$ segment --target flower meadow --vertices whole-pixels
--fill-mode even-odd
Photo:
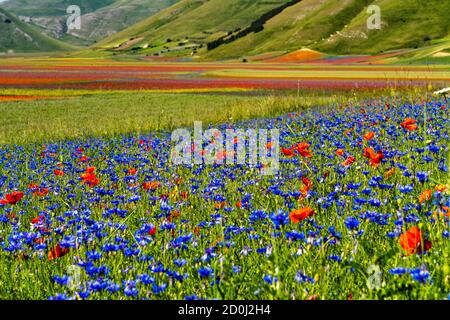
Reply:
[[[272,118],[226,123],[217,128],[249,128],[280,129],[280,169],[275,176],[262,176],[258,165],[172,165],[170,132],[156,132],[148,134],[61,141],[44,144],[0,146],[0,297],[7,299],[377,299],[450,299],[450,257],[449,224],[450,213],[449,144],[450,125],[449,110],[443,100],[412,101],[390,98],[369,99],[357,104],[313,108]]]

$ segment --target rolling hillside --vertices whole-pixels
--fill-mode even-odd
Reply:
[[[69,45],[49,37],[43,34],[36,28],[21,21],[13,15],[0,7],[0,52],[4,53],[7,52],[50,52],[66,50],[73,50],[77,48]]]
[[[134,52],[138,54],[173,56],[198,56],[204,59],[218,59],[239,58],[270,53],[277,55],[295,51],[305,47],[332,54],[375,54],[398,49],[434,46],[450,35],[450,21],[447,16],[450,11],[450,1],[430,0],[300,0],[296,1],[282,0],[274,1],[252,0],[183,0],[178,3],[145,20],[100,42],[95,48],[123,52]],[[367,11],[367,7],[372,4],[379,5],[382,19],[381,30],[368,30],[366,22],[370,15]]]
[[[9,11],[41,28],[49,36],[71,43],[83,45],[88,45],[113,34],[177,2],[179,0],[41,0],[37,1],[33,0],[9,0],[0,5]],[[81,19],[81,30],[73,30],[67,33],[66,21],[68,16],[65,11],[69,5],[76,5],[80,6],[82,16]]]

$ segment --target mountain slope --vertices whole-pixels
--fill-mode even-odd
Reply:
[[[450,11],[450,1],[432,0],[427,1],[419,0],[303,0],[296,1],[282,0],[277,1],[249,0],[183,0],[177,4],[115,35],[101,42],[94,48],[151,55],[180,56],[196,55],[206,59],[217,59],[236,58],[269,53],[281,54],[305,47],[332,54],[357,54],[378,53],[396,49],[428,46],[450,35],[450,21],[447,16]],[[381,10],[382,30],[367,30],[367,20],[370,15],[366,9],[371,4],[379,6]]]
[[[146,50],[157,52],[160,46],[169,47],[180,47],[205,46],[207,43],[229,34],[237,33],[266,13],[291,1],[285,0],[262,1],[258,0],[184,0],[139,23],[99,43],[98,48],[130,48],[125,44],[130,41],[134,41],[134,47],[156,47]],[[179,42],[174,44],[172,40]]]
[[[363,0],[304,0],[288,8],[275,17],[271,19],[264,25],[264,29],[260,32],[251,34],[244,38],[242,38],[231,44],[223,46],[206,55],[211,58],[224,56],[231,57],[237,57],[245,55],[255,55],[262,52],[283,51],[294,51],[302,47],[314,47],[319,42],[327,38],[333,33],[339,30],[364,8],[367,1]]]
[[[365,10],[361,12],[352,19],[346,27],[341,30],[340,34],[335,34],[325,41],[315,47],[321,50],[332,51],[337,53],[354,52],[378,53],[387,50],[406,48],[416,48],[426,46],[431,44],[435,41],[444,38],[450,34],[450,22],[449,18],[450,10],[450,1],[432,0],[423,1],[419,0],[404,0],[400,1],[390,0],[376,0],[371,3],[381,8],[382,28],[379,30],[367,30],[366,23],[368,15]]]
[[[20,18],[33,23],[41,28],[49,36],[69,42],[79,44],[91,44],[96,41],[111,35],[177,2],[179,0],[38,0],[10,0],[0,5],[19,16]],[[66,10],[71,5],[78,5],[81,10],[81,30],[72,30],[67,34],[66,22],[68,17]]]
[[[21,21],[13,15],[0,7],[0,52],[6,52],[10,51],[19,52],[50,52],[75,49],[76,48],[51,38],[41,33],[35,28]]]

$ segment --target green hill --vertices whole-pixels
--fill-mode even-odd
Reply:
[[[20,17],[32,23],[48,35],[66,42],[83,45],[89,45],[100,39],[107,37],[146,18],[162,9],[167,7],[177,2],[179,0],[38,0],[9,0],[1,4],[6,9]],[[66,24],[68,14],[65,12],[70,5],[78,5],[81,10],[81,30],[71,30],[68,34]]]
[[[297,50],[305,47],[332,54],[358,54],[379,53],[402,48],[418,48],[432,46],[450,35],[450,21],[447,16],[450,11],[450,1],[432,0],[302,0],[295,1],[283,0],[274,1],[252,0],[183,0],[178,3],[145,20],[100,42],[94,48],[151,55],[180,56],[196,55],[206,59],[216,59],[237,58],[268,53],[280,54]],[[371,14],[367,12],[367,7],[372,4],[381,7],[381,30],[367,30],[367,20]]]
[[[75,49],[75,47],[66,44],[57,40],[51,38],[41,33],[36,28],[21,21],[12,14],[1,8],[0,9],[0,52],[7,52],[11,51],[18,52],[50,52]]]
[[[188,51],[195,47],[206,47],[207,43],[211,42],[229,34],[238,33],[266,13],[291,1],[288,0],[262,1],[258,0],[183,0],[178,3],[143,21],[99,43],[95,48],[126,49],[146,48],[148,52],[158,52],[162,50]]]

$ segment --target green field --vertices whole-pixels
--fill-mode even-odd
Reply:
[[[63,139],[71,139],[85,137],[93,135],[102,136],[110,136],[126,133],[138,134],[163,129],[171,129],[183,126],[191,126],[194,121],[202,121],[206,123],[221,123],[257,117],[273,116],[317,105],[323,105],[331,103],[336,97],[324,94],[311,94],[299,97],[293,96],[269,96],[265,95],[256,97],[248,96],[243,93],[232,94],[196,93],[189,94],[177,93],[149,93],[129,92],[127,93],[104,93],[88,94],[53,100],[47,100],[8,102],[0,102],[0,112],[2,116],[0,120],[0,143],[18,143],[41,142]]]

